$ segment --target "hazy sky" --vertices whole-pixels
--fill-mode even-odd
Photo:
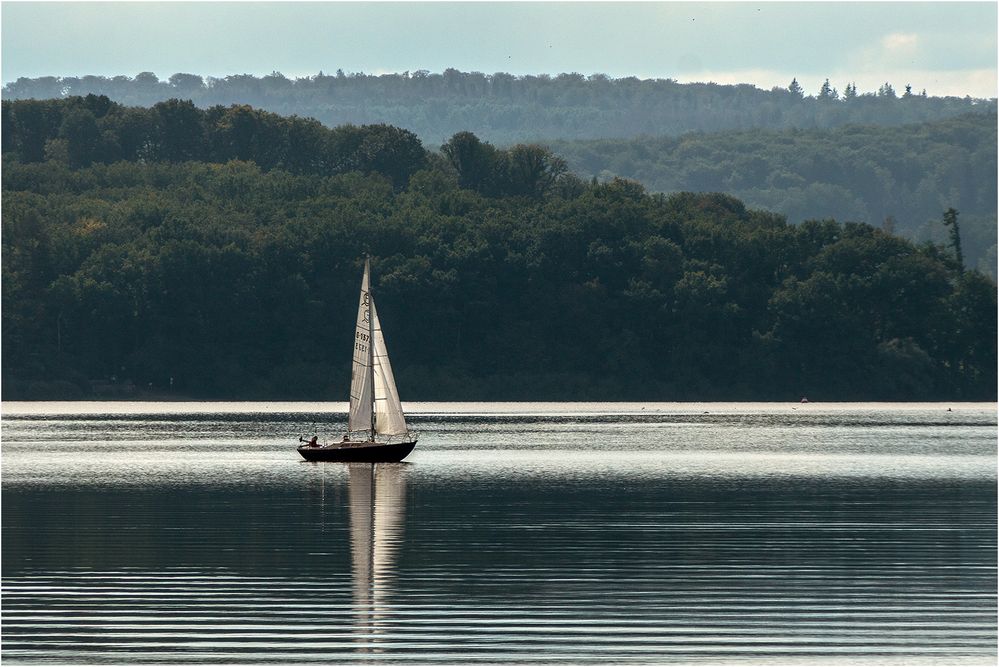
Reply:
[[[906,83],[934,95],[997,97],[997,4],[993,2],[782,3],[468,2],[253,2],[100,2],[4,2],[0,8],[2,27],[2,78],[5,83],[20,77],[136,74],[148,70],[165,79],[178,71],[216,77],[244,73],[263,75],[277,70],[290,77],[337,71],[375,73],[446,69],[523,74],[572,72],[726,83],[751,83],[763,88],[787,85],[793,76],[813,95],[827,76],[840,91],[852,80],[861,92],[872,91],[887,80],[900,92]]]

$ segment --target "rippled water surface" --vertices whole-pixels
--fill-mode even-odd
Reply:
[[[316,427],[333,439],[346,418],[341,404],[119,403],[4,403],[2,433],[2,659],[12,662],[192,663],[401,662],[426,663],[709,663],[914,664],[994,663],[996,654],[996,413],[995,404],[408,404],[411,426],[422,432],[418,448],[403,464],[304,463],[294,450],[298,436]]]

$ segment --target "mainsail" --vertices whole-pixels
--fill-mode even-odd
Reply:
[[[366,259],[355,334],[348,431],[371,431],[372,438],[375,433],[388,436],[407,434],[407,428],[373,298],[370,289],[370,265]]]
[[[371,345],[371,335],[372,331],[369,283],[369,261],[366,262],[362,281],[354,344],[348,425],[348,431],[373,430],[373,376],[372,371],[373,349]]]

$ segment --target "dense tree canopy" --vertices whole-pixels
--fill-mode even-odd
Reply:
[[[422,71],[377,75],[341,72],[291,79],[277,72],[267,76],[235,75],[218,78],[178,72],[161,81],[150,71],[134,76],[103,76],[22,78],[3,87],[4,99],[42,99],[102,94],[122,104],[148,107],[171,98],[189,99],[202,109],[217,105],[247,104],[276,113],[312,117],[331,127],[346,124],[389,124],[410,129],[428,144],[436,145],[460,131],[471,131],[483,140],[503,145],[526,141],[674,136],[693,131],[712,132],[737,129],[829,128],[847,124],[896,125],[941,119],[976,110],[996,116],[995,100],[927,97],[910,92],[898,97],[890,83],[866,94],[847,83],[843,97],[827,84],[816,97],[805,96],[798,82],[766,92],[751,85],[681,84],[669,79],[643,80],[633,77],[614,79],[601,74],[566,73],[555,76],[515,76],[504,73],[487,74],[449,69],[440,74]]]
[[[569,168],[584,178],[595,176],[605,181],[618,176],[640,181],[651,191],[668,193],[686,191],[727,192],[751,205],[782,213],[794,224],[808,219],[831,218],[888,226],[894,233],[919,241],[945,242],[946,237],[939,214],[951,206],[961,211],[961,228],[968,264],[996,277],[997,127],[996,115],[968,114],[941,121],[900,127],[848,126],[827,130],[742,131],[627,140],[551,142],[552,149],[566,158]]]
[[[293,174],[331,175],[352,172],[381,174],[398,190],[404,188],[412,175],[443,156],[428,153],[418,138],[410,131],[387,125],[344,126],[328,129],[312,119],[287,118],[241,105],[200,110],[191,103],[172,99],[147,109],[124,107],[98,95],[59,100],[3,102],[3,155],[20,163],[55,161],[77,168],[120,161],[151,163],[251,161],[265,170],[281,169]],[[542,146],[522,143],[501,151],[467,133],[457,134],[444,146],[443,155],[458,172],[465,186],[474,177],[473,189],[491,196],[541,196],[569,177],[564,161]],[[465,153],[471,150],[482,152],[475,165]]]
[[[498,149],[472,135],[454,135],[439,152],[426,150],[410,132],[385,125],[327,129],[309,120],[279,118],[241,106],[202,111],[184,102],[167,102],[148,110],[126,109],[92,97],[4,105],[2,247],[3,398],[53,398],[100,394],[130,382],[148,391],[199,397],[345,399],[349,380],[349,353],[361,262],[370,252],[381,316],[401,392],[408,399],[799,399],[993,399],[996,391],[996,286],[978,271],[962,271],[950,248],[912,243],[865,224],[813,221],[791,226],[781,215],[746,208],[738,199],[716,194],[649,195],[635,181],[586,182],[567,174],[561,159],[536,145]]]
[[[942,121],[899,127],[852,126],[823,130],[741,131],[653,138],[549,142],[558,155],[537,145],[517,145],[503,151],[468,131],[455,133],[436,154],[428,154],[414,133],[384,124],[327,128],[312,119],[287,118],[241,105],[200,110],[190,102],[167,100],[148,109],[124,107],[104,97],[90,95],[43,101],[3,102],[3,153],[25,163],[54,159],[76,167],[124,160],[142,162],[203,161],[221,163],[231,159],[252,161],[265,169],[280,168],[295,174],[382,173],[397,189],[405,187],[409,176],[435,160],[446,160],[458,174],[459,185],[487,196],[539,195],[569,181],[567,172],[606,181],[618,176],[639,181],[652,192],[727,192],[753,206],[784,214],[792,223],[827,218],[868,223],[920,242],[947,243],[947,232],[939,223],[941,211],[953,207],[961,212],[962,241],[968,264],[996,278],[996,115],[972,113]]]

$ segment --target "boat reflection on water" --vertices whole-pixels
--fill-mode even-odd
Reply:
[[[353,583],[353,623],[358,653],[380,652],[379,643],[390,620],[390,604],[398,554],[402,547],[406,496],[406,464],[400,463],[386,464],[350,463],[348,476],[350,525]]]

